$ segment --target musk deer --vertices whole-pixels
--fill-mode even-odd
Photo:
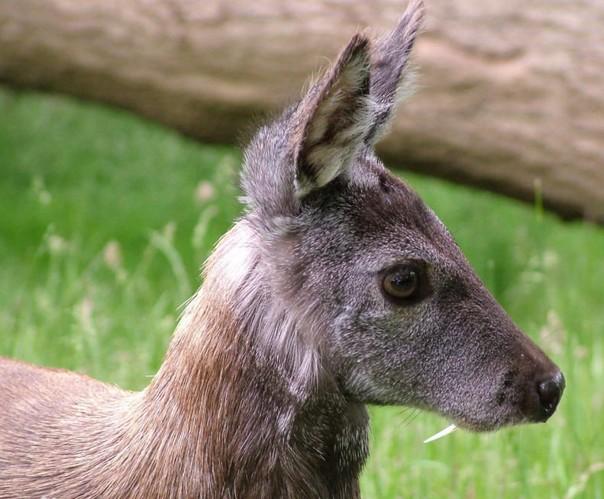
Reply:
[[[246,211],[218,245],[206,265],[204,283],[185,309],[161,368],[147,388],[134,394],[71,372],[39,368],[10,360],[0,360],[0,497],[113,498],[350,498],[359,496],[358,476],[368,454],[366,404],[397,404],[434,411],[463,428],[482,432],[521,422],[544,421],[554,412],[565,385],[561,372],[530,339],[517,328],[476,276],[444,225],[407,185],[388,172],[372,150],[391,118],[408,73],[408,58],[423,16],[422,2],[413,1],[392,33],[373,42],[360,33],[354,36],[325,75],[313,84],[305,96],[257,134],[246,151],[242,179]]]

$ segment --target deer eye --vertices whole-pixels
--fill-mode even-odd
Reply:
[[[387,296],[396,300],[411,300],[417,297],[420,289],[420,283],[421,267],[411,262],[410,264],[398,265],[387,270],[383,276],[382,287]]]

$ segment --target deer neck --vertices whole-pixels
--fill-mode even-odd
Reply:
[[[364,406],[347,400],[328,371],[321,364],[318,352],[305,342],[295,321],[271,301],[258,281],[258,257],[249,245],[249,230],[236,226],[220,245],[208,265],[204,285],[187,307],[175,334],[164,363],[158,374],[144,394],[149,413],[157,422],[156,428],[166,445],[177,446],[189,459],[194,456],[196,470],[189,473],[208,486],[212,484],[228,487],[218,493],[257,496],[308,497],[355,497],[358,493],[358,476],[367,455],[367,414]],[[172,447],[169,452],[176,455],[179,451]]]

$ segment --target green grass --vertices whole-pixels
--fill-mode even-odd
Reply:
[[[117,111],[55,97],[14,93],[3,89],[0,98],[0,354],[46,365],[75,369],[128,388],[142,388],[159,365],[182,304],[199,283],[198,268],[218,237],[225,232],[239,211],[235,177],[241,154],[232,148],[201,146],[166,130]],[[475,268],[517,323],[543,347],[565,371],[568,387],[558,412],[546,425],[525,426],[479,436],[461,431],[427,446],[421,441],[448,423],[435,416],[403,409],[372,409],[372,454],[361,481],[365,498],[421,497],[516,498],[604,497],[604,284],[604,230],[582,224],[564,224],[536,209],[480,192],[410,175],[408,179],[449,226]]]

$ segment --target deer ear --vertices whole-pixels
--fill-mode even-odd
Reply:
[[[295,145],[295,193],[299,199],[324,186],[344,173],[363,144],[374,121],[369,93],[370,87],[370,62],[369,39],[361,35],[354,36],[325,77],[316,84],[302,101],[296,113],[295,120],[296,131],[294,135]]]
[[[397,102],[410,92],[412,74],[408,68],[408,62],[417,34],[421,27],[424,15],[424,5],[422,0],[412,0],[394,30],[379,39],[376,44],[372,54],[371,87],[370,93],[377,105],[377,110],[373,126],[367,137],[367,143],[374,143],[385,130],[394,112]]]

